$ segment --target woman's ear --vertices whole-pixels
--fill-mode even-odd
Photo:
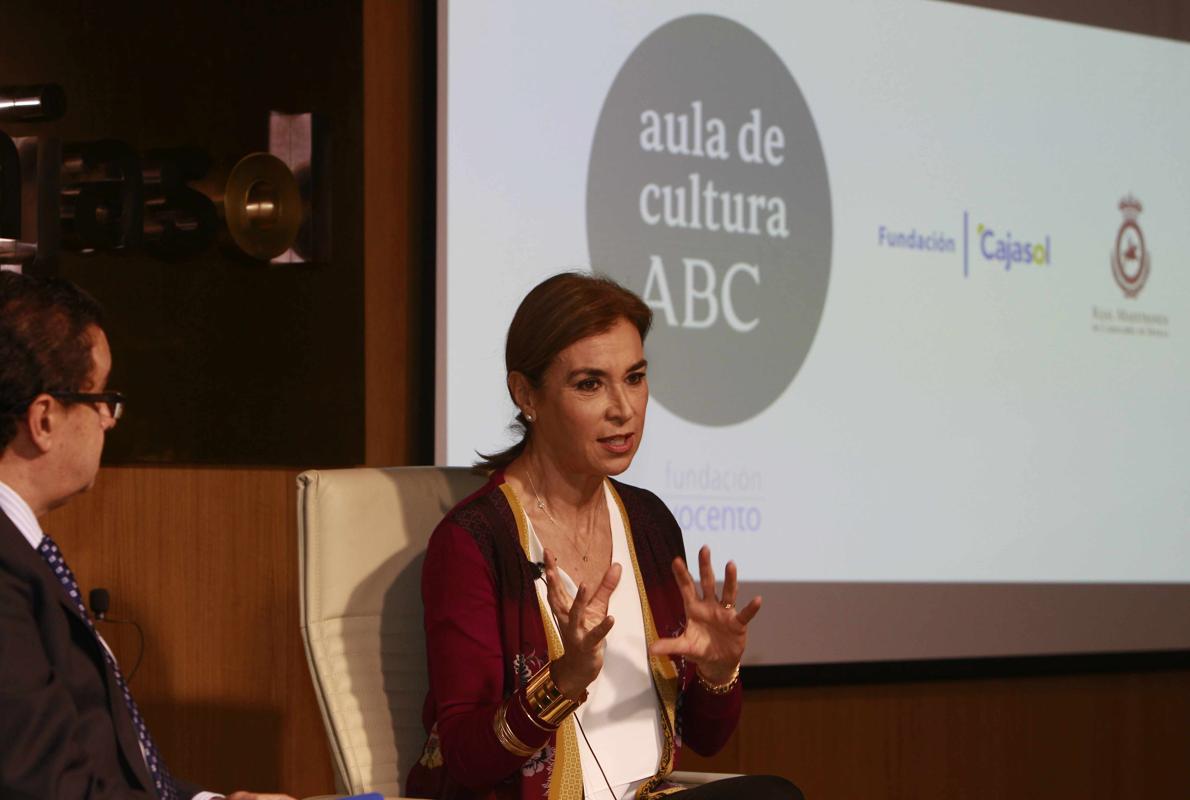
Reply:
[[[522,373],[514,371],[508,374],[507,380],[509,393],[518,408],[528,419],[532,419],[534,412],[534,393],[528,378]]]

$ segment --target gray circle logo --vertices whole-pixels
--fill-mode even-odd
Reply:
[[[729,425],[750,419],[771,405],[790,384],[806,358],[821,318],[829,280],[832,231],[831,204],[824,156],[812,115],[796,82],[777,54],[761,38],[737,23],[718,16],[694,15],[677,19],[652,32],[629,56],[608,93],[595,132],[587,184],[587,229],[592,267],[636,291],[655,311],[649,342],[651,395],[684,420],[707,425]]]

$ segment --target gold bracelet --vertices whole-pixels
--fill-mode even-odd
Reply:
[[[696,674],[698,682],[705,690],[714,695],[724,695],[730,693],[735,687],[739,680],[740,669],[740,665],[737,663],[730,678],[726,683],[720,684],[713,684],[706,680],[696,666]]]
[[[548,726],[538,721],[525,705],[525,698],[524,694],[518,694],[518,704],[525,713],[526,716],[533,725],[544,732],[552,734],[558,729],[553,726]]]
[[[515,755],[526,758],[534,755],[541,748],[532,748],[524,744],[513,732],[506,718],[507,700],[499,705],[493,721],[493,728],[499,742],[507,751]]]
[[[576,701],[565,697],[554,681],[550,669],[551,665],[548,663],[531,678],[526,687],[525,695],[531,715],[535,715],[545,723],[556,728],[563,720],[586,700],[587,695],[585,691],[580,699]]]

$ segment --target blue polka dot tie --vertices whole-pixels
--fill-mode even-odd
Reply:
[[[99,642],[101,650],[114,676],[130,714],[146,763],[150,771],[158,795],[161,800],[180,800],[171,775],[162,760],[119,667],[103,643]],[[46,561],[63,586],[81,614],[88,627],[99,638],[82,599],[80,590],[72,571],[66,563],[58,546],[47,534],[37,549]]]

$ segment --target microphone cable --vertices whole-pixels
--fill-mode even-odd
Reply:
[[[590,742],[584,727],[576,709],[572,716],[601,774],[602,779],[609,792],[610,800],[619,800],[607,776],[600,759]],[[529,562],[535,575],[534,581],[539,580],[545,581],[544,562]],[[548,598],[548,582],[546,588],[547,594],[546,605],[549,609],[555,625],[555,629],[559,632],[559,639],[561,629],[560,622],[549,603]]]
[[[106,614],[110,607],[110,594],[108,590],[103,588],[96,588],[89,591],[88,606],[96,620],[116,624],[132,625],[138,636],[138,649],[137,656],[132,669],[125,678],[130,685],[142,662],[145,648],[145,638],[143,630],[136,621],[110,617]]]

